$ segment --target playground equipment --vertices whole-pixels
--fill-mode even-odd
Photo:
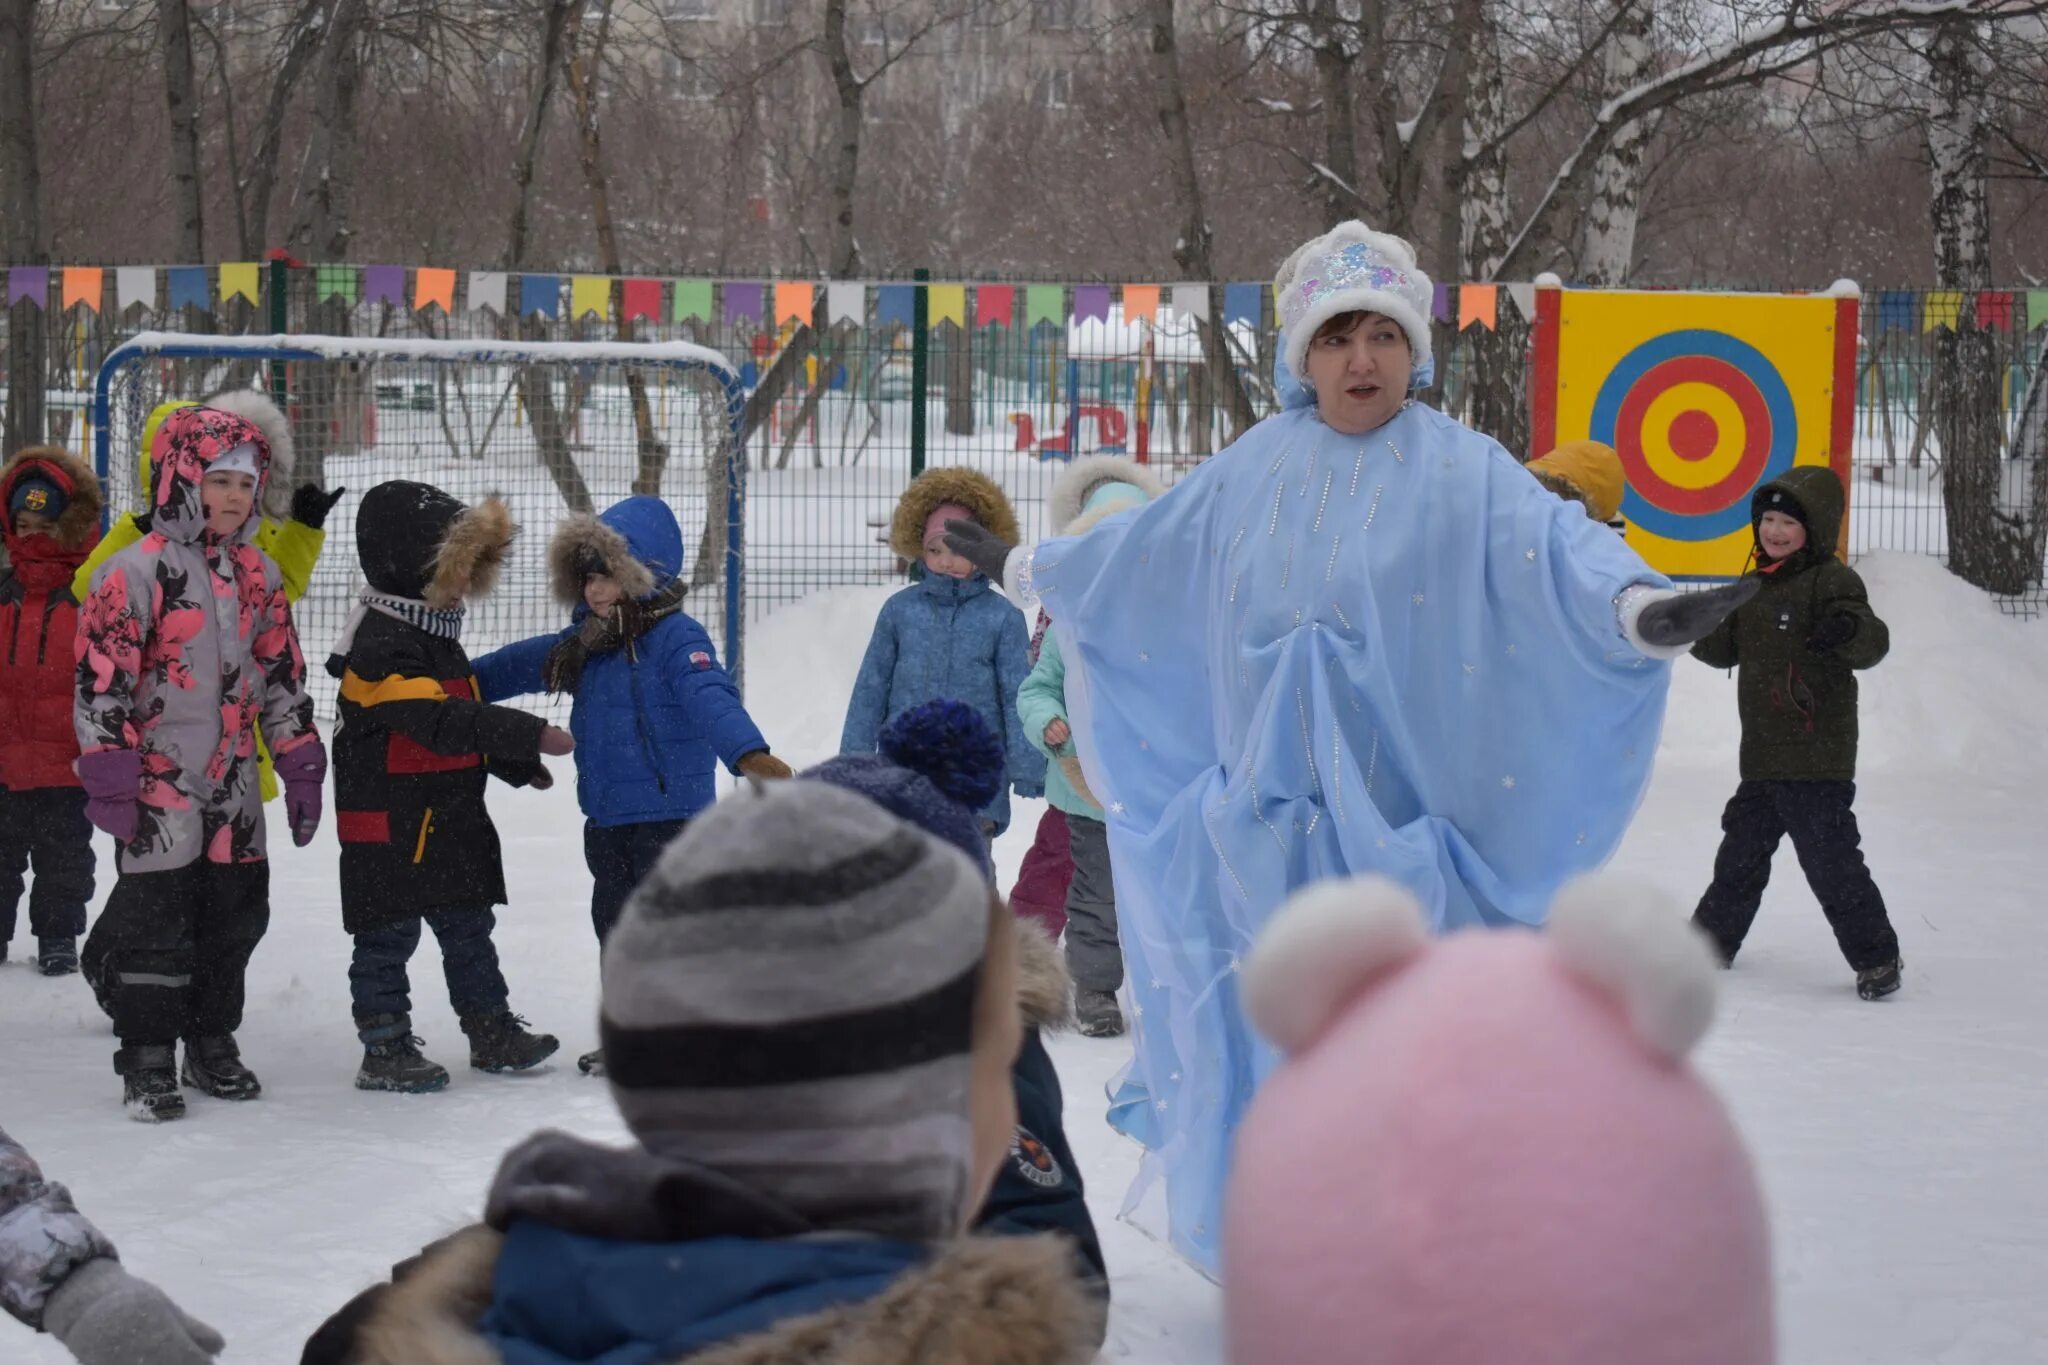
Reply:
[[[1121,454],[1125,452],[1128,429],[1126,416],[1120,408],[1101,404],[1081,404],[1070,410],[1061,431],[1040,441],[1036,439],[1035,423],[1029,413],[1012,412],[1008,419],[1016,428],[1015,450],[1034,451],[1040,459],[1071,458],[1080,442],[1081,424],[1092,418],[1095,423],[1096,444],[1093,453]],[[1140,457],[1144,454],[1141,441]]]

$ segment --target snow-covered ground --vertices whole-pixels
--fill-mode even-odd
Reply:
[[[2048,667],[2048,624],[2013,622],[1925,558],[1877,555],[1861,565],[1896,644],[1864,687],[1861,810],[1869,854],[1906,948],[1906,989],[1883,1005],[1861,1004],[1788,850],[1702,1058],[1751,1139],[1774,1211],[1785,1361],[1805,1365],[2015,1365],[2048,1361],[2048,992],[2041,988],[2048,933],[2039,898],[2047,745],[2038,706]],[[48,982],[17,962],[0,967],[0,1122],[73,1189],[135,1267],[230,1335],[229,1360],[285,1365],[322,1316],[424,1242],[476,1216],[497,1154],[533,1127],[552,1124],[607,1139],[623,1135],[602,1085],[577,1076],[568,1058],[594,1044],[596,972],[572,783],[543,794],[493,790],[517,903],[502,912],[499,942],[518,1008],[563,1038],[562,1062],[529,1077],[491,1078],[459,1068],[448,1092],[421,1098],[357,1093],[331,834],[276,861],[272,931],[253,965],[245,1053],[267,1085],[262,1101],[239,1107],[194,1096],[187,1120],[155,1130],[122,1117],[107,1025],[76,978]],[[1103,1090],[1126,1045],[1069,1038],[1053,1043],[1068,1090],[1068,1123],[1104,1236],[1117,1299],[1105,1361],[1197,1365],[1220,1359],[1216,1290],[1143,1234],[1115,1220],[1137,1153],[1103,1125]],[[1655,782],[1618,863],[1664,886],[1681,914],[1708,877],[1720,806],[1735,785],[1734,687],[1726,676],[1682,662]],[[808,600],[764,622],[752,637],[751,702],[778,749],[800,763],[827,755],[882,589],[853,589]],[[431,945],[415,961],[418,1027],[442,1061],[463,1057]],[[63,1353],[0,1322],[0,1360],[49,1365]],[[1037,812],[1028,803],[998,856],[1013,871]]]

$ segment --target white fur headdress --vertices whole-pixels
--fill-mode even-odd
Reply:
[[[1411,346],[1414,374],[1425,374],[1431,363],[1430,315],[1434,296],[1433,282],[1419,269],[1413,248],[1402,238],[1372,231],[1360,220],[1343,223],[1298,248],[1281,266],[1275,282],[1288,367],[1305,386],[1308,382],[1305,359],[1309,342],[1324,321],[1344,313],[1360,311],[1380,313],[1402,325]]]

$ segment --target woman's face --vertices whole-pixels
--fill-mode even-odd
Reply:
[[[1372,431],[1392,419],[1406,400],[1413,361],[1405,331],[1393,320],[1377,313],[1348,313],[1327,321],[1309,342],[1306,364],[1322,420],[1335,430],[1352,436]]]

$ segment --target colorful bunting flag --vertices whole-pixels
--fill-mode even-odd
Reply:
[[[191,306],[203,313],[211,313],[211,296],[208,286],[208,273],[205,267],[172,267],[166,271],[168,303],[171,310]]]
[[[1016,288],[1008,285],[977,285],[976,292],[975,324],[977,328],[990,325],[1011,326],[1014,316]]]
[[[1511,283],[1503,286],[1523,320],[1532,323],[1536,320],[1536,286],[1532,283]]]
[[[422,267],[415,272],[414,289],[414,309],[423,309],[431,305],[438,305],[446,315],[454,313],[454,291],[456,274],[454,270]]]
[[[7,305],[11,308],[15,303],[26,301],[41,310],[47,307],[48,280],[49,272],[46,266],[15,266],[9,269],[7,292]]]
[[[318,266],[316,273],[316,301],[322,303],[338,299],[351,306],[355,304],[359,295],[357,272],[354,267],[343,265]]]
[[[1093,320],[1108,321],[1111,301],[1110,290],[1106,285],[1077,285],[1074,289],[1074,317],[1077,322]]]
[[[2048,324],[2048,290],[2029,290],[2026,296],[2027,318],[2027,326],[2030,331]]]
[[[964,329],[966,325],[966,303],[964,286],[956,284],[929,286],[928,322],[932,327],[948,322]]]
[[[723,318],[726,325],[734,325],[743,318],[766,323],[765,302],[766,289],[764,284],[729,282],[723,285]]]
[[[156,304],[156,270],[152,267],[120,267],[116,269],[116,300],[117,310],[124,313],[131,307],[138,305],[147,311],[154,311]]]
[[[827,303],[828,325],[846,322],[860,324],[865,322],[866,308],[866,288],[858,283],[834,282],[827,285]]]
[[[1160,288],[1153,285],[1127,285],[1122,287],[1122,304],[1124,317],[1127,323],[1141,320],[1150,323],[1155,323],[1160,297]]]
[[[222,263],[219,268],[219,298],[222,303],[226,303],[237,297],[242,297],[253,305],[260,303],[260,264],[255,262]]]
[[[1031,285],[1026,288],[1025,325],[1027,331],[1043,323],[1063,324],[1065,317],[1065,287],[1058,285]]]
[[[1459,313],[1458,330],[1462,332],[1476,323],[1491,331],[1497,330],[1498,316],[1498,287],[1490,284],[1465,284],[1459,288]]]
[[[522,274],[519,279],[520,317],[527,317],[537,313],[551,320],[559,320],[561,304],[559,276],[554,274]]]
[[[486,271],[474,271],[469,274],[467,297],[468,308],[472,311],[488,309],[502,316],[508,316],[508,276],[506,272]]]
[[[677,322],[699,320],[709,323],[713,318],[713,284],[708,279],[676,280],[673,291],[673,320]]]
[[[1879,335],[1892,330],[1903,330],[1911,333],[1917,330],[1918,295],[1908,291],[1887,291],[1879,295],[1878,303]]]
[[[62,273],[62,307],[66,310],[81,304],[95,313],[100,311],[104,277],[104,269],[95,267],[66,267]]]
[[[1256,326],[1261,320],[1262,306],[1261,285],[1253,283],[1234,283],[1225,285],[1225,299],[1224,320],[1227,325],[1243,322]]]
[[[1437,282],[1434,286],[1432,309],[1433,320],[1439,323],[1448,323],[1452,321],[1452,315],[1450,299],[1450,285]]]
[[[885,327],[898,324],[906,326],[912,325],[915,305],[915,287],[907,285],[883,285],[876,288],[876,315],[877,325]]]
[[[661,283],[658,279],[644,278],[634,278],[625,280],[622,291],[623,321],[630,323],[642,318],[659,321],[661,314]]]
[[[783,322],[790,320],[807,325],[812,321],[815,302],[815,287],[809,282],[777,282],[774,287],[774,324],[779,327]]]
[[[1956,291],[1930,291],[1924,295],[1923,331],[1931,332],[1940,327],[1945,327],[1952,331],[1959,329],[1963,293]]]
[[[2009,292],[1997,292],[1987,291],[1978,293],[1977,299],[1976,322],[1980,328],[2010,329],[2013,324],[2014,295]]]
[[[1180,318],[1190,321],[1203,321],[1209,318],[1209,301],[1208,286],[1201,284],[1180,284],[1172,288],[1172,309]]]
[[[400,308],[405,308],[406,267],[386,266],[366,266],[363,275],[364,300],[372,304],[383,303]]]
[[[571,320],[576,321],[593,314],[601,320],[608,319],[610,311],[611,282],[609,277],[592,275],[576,275],[571,277]]]

